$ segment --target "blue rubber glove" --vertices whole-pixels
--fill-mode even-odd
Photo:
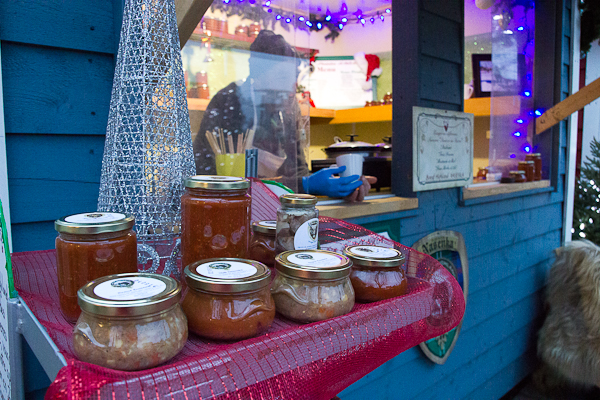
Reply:
[[[345,197],[351,194],[356,189],[362,185],[362,181],[358,175],[337,178],[332,176],[334,174],[338,174],[346,170],[346,166],[335,168],[324,168],[309,176],[303,177],[302,180],[304,191],[307,193],[332,197]]]

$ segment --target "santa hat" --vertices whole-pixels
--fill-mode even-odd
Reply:
[[[366,54],[363,52],[359,52],[354,55],[354,60],[358,65],[361,70],[366,74],[366,79],[362,86],[364,90],[368,90],[372,89],[372,84],[371,77],[378,76],[382,73],[382,69],[380,67],[380,60],[378,56],[371,54]]]

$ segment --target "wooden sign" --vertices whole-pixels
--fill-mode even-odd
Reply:
[[[465,186],[471,184],[473,180],[473,133],[474,115],[465,113],[417,107],[413,107],[413,191],[420,191]]]
[[[419,252],[430,255],[437,260],[456,278],[462,289],[466,305],[467,300],[468,286],[468,265],[467,254],[464,239],[460,233],[452,231],[437,231],[417,241],[412,247]],[[430,360],[438,364],[444,364],[454,347],[458,338],[462,323],[462,319],[457,327],[440,336],[431,339],[420,344],[421,349]],[[434,298],[432,313],[429,318],[435,319],[440,310],[438,308],[444,305],[437,303]],[[411,272],[410,267],[408,273],[419,278],[419,273],[417,269]],[[444,295],[451,297],[455,293],[444,293]]]

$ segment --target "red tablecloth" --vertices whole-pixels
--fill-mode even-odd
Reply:
[[[405,254],[410,292],[404,296],[372,304],[357,304],[350,314],[317,323],[300,325],[278,317],[268,332],[258,337],[234,343],[226,343],[203,340],[192,334],[182,352],[169,362],[156,368],[137,372],[121,372],[81,362],[74,357],[71,339],[72,326],[63,319],[59,309],[54,250],[12,254],[15,283],[18,292],[45,328],[68,362],[47,391],[47,398],[76,399],[87,398],[136,399],[164,398],[183,399],[329,399],[380,365],[418,343],[446,332],[458,324],[463,315],[465,306],[463,294],[457,281],[433,258],[384,238],[358,226],[330,218],[321,218],[319,237],[322,248],[338,252],[348,244],[374,244],[397,248]],[[262,218],[273,218],[277,201],[267,196],[261,197],[253,184],[253,219],[259,211]]]

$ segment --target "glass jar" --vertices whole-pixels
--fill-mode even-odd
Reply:
[[[250,216],[251,199],[248,193],[250,183],[247,179],[235,177],[215,176],[193,176],[185,180],[186,191],[182,197],[181,220],[182,227],[181,242],[182,266],[184,267],[196,261],[212,258],[246,258],[249,244]]]
[[[525,171],[519,170],[515,171],[510,171],[509,174],[514,180],[514,183],[519,183],[526,182],[527,180],[525,173]]]
[[[267,221],[257,221],[252,224],[252,237],[250,241],[248,258],[262,263],[268,266],[271,270],[274,269],[276,252],[275,247],[276,225],[276,221]]]
[[[534,181],[534,162],[532,161],[520,161],[518,164],[518,170],[521,170],[525,172],[526,181],[529,182]]]
[[[82,312],[75,326],[72,337],[75,355],[82,361],[114,369],[131,371],[152,368],[172,358],[179,353],[186,343],[188,334],[187,319],[179,304],[181,296],[181,285],[172,278],[160,275],[143,273],[132,273],[106,276],[88,283],[77,292]]]
[[[116,274],[137,272],[137,245],[136,234],[132,229],[135,217],[119,213],[91,212],[67,216],[55,221],[55,229],[59,233],[55,241],[59,299],[61,311],[66,320],[71,323],[75,323],[81,312],[77,299],[77,291],[88,282],[103,276]]]
[[[275,314],[275,305],[269,290],[270,276],[270,271],[264,264],[249,260],[229,258],[205,260],[188,265],[184,271],[186,282],[189,288],[184,297],[182,305],[188,318],[189,330],[202,337],[217,340],[240,340],[256,336],[267,330],[273,322]]]
[[[539,182],[542,178],[542,164],[541,153],[532,153],[527,155],[526,154],[525,160],[528,161],[533,161],[534,163],[534,180]]]
[[[304,251],[290,251],[279,254],[276,258],[277,275],[273,281],[271,290],[278,312],[286,318],[303,323],[319,321],[346,314],[352,310],[355,300],[355,296],[349,276],[352,263],[347,257],[336,253],[319,250],[308,250]]]
[[[353,264],[350,277],[355,294],[356,301],[361,302],[373,302],[400,296],[406,294],[408,285],[404,270],[401,268],[405,261],[404,255],[396,249],[377,246],[365,245],[348,246],[343,253],[351,260]]]
[[[315,206],[318,200],[315,196],[304,194],[287,194],[280,197],[281,206],[277,211],[276,244],[276,252],[279,253],[284,251],[318,249],[318,244],[319,214]]]

